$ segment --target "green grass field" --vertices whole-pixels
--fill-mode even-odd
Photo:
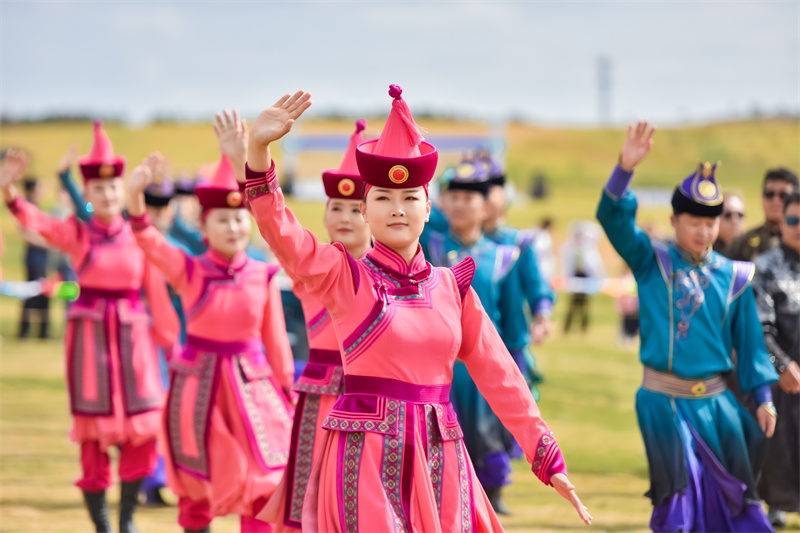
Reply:
[[[647,464],[632,405],[641,370],[636,353],[617,347],[618,321],[611,298],[599,296],[592,301],[593,322],[589,333],[564,336],[559,329],[536,353],[546,381],[542,388],[541,411],[557,436],[569,466],[570,477],[595,518],[594,531],[646,531],[651,506],[643,495],[647,488]],[[91,530],[78,490],[70,485],[79,475],[78,449],[66,439],[69,422],[60,338],[63,322],[62,305],[54,303],[50,314],[58,323],[51,341],[15,340],[20,302],[2,298],[0,308],[0,531],[74,532]],[[552,195],[546,203],[520,198],[508,215],[515,225],[530,226],[546,215],[555,218],[557,246],[570,219],[593,217],[600,189],[615,160],[623,135],[621,131],[544,129],[512,124],[508,129],[508,161],[510,177],[523,189],[532,172],[544,172],[550,180]],[[637,184],[670,188],[702,159],[724,161],[717,177],[727,187],[741,190],[746,197],[750,224],[760,223],[759,189],[765,167],[781,165],[800,169],[800,122],[793,120],[725,124],[659,131],[653,154],[637,174]],[[202,163],[217,160],[214,137],[208,125],[163,125],[139,129],[107,128],[117,150],[135,163],[155,148],[170,156],[176,168],[189,170]],[[584,530],[568,503],[537,481],[522,462],[516,466],[515,482],[505,493],[514,516],[502,519],[508,530],[561,532]],[[33,171],[55,185],[54,166],[71,142],[79,142],[82,154],[88,150],[90,125],[48,125],[3,126],[0,132],[0,146],[20,146],[34,153]],[[2,262],[4,279],[22,279],[22,246],[11,217],[3,209],[0,220],[5,246]],[[140,510],[136,518],[141,533],[178,531],[175,507]],[[290,204],[304,224],[320,235],[322,204],[296,201]],[[323,168],[339,164],[336,156],[320,156],[303,163],[300,175],[313,175]],[[431,132],[479,130],[480,124],[426,123]],[[349,132],[350,122],[304,124],[304,131],[327,130]],[[213,522],[214,532],[238,531],[238,519],[230,517]],[[602,243],[608,271],[615,273],[622,266],[607,244]],[[666,209],[647,209],[641,221],[666,220]],[[556,305],[556,322],[563,325],[566,297]],[[789,529],[800,530],[800,516],[790,516]],[[110,496],[113,512],[119,497],[115,490]],[[55,200],[52,189],[47,202]]]

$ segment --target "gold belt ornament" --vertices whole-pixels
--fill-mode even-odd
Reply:
[[[668,373],[658,371],[648,367],[644,367],[642,387],[647,390],[664,394],[675,397],[692,399],[707,398],[724,392],[727,388],[725,380],[720,374],[701,380],[684,378]]]

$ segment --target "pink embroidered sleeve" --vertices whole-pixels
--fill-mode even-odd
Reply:
[[[9,209],[21,225],[42,236],[49,244],[70,255],[76,254],[82,246],[83,223],[73,216],[63,220],[43,214],[37,207],[18,196],[14,202],[8,205]]]
[[[566,467],[555,439],[544,420],[524,378],[480,302],[473,288],[469,288],[462,306],[462,343],[458,357],[466,364],[469,373],[495,413],[514,436],[524,451],[533,471],[542,482],[548,485],[553,474],[566,472]]]
[[[337,308],[348,310],[356,294],[357,265],[350,260],[343,246],[320,243],[313,234],[302,226],[291,211],[286,207],[284,197],[277,183],[273,162],[272,168],[265,174],[257,174],[247,168],[248,177],[246,195],[260,232],[287,273],[292,279],[302,282],[308,292],[320,299],[321,303],[330,310]]]
[[[285,391],[289,391],[294,383],[294,367],[293,356],[287,334],[280,289],[277,281],[273,278],[268,284],[268,296],[264,312],[264,319],[262,327],[262,337],[266,355],[276,379]]]
[[[175,290],[179,294],[184,294],[189,284],[187,263],[193,261],[183,251],[169,244],[164,236],[153,226],[149,222],[146,217],[131,217],[131,223],[137,243],[144,253],[148,261],[164,274],[167,281]]]

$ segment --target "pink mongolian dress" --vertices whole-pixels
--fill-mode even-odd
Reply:
[[[134,237],[131,227],[120,215],[107,225],[95,218],[84,224],[74,216],[64,221],[43,214],[34,206],[19,198],[9,207],[21,225],[42,235],[48,243],[68,254],[76,270],[81,296],[70,306],[65,337],[66,371],[73,423],[70,433],[71,440],[81,443],[83,476],[76,485],[84,491],[103,491],[112,484],[107,449],[113,446],[121,447],[119,474],[122,481],[132,481],[152,473],[156,463],[155,439],[159,432],[164,393],[161,382],[156,343],[170,352],[177,339],[179,325],[161,273],[148,264]],[[152,320],[140,298],[142,289],[150,305]]]
[[[137,241],[149,260],[160,269],[181,298],[187,317],[187,341],[183,351],[170,360],[171,377],[163,423],[168,449],[165,454],[168,485],[179,497],[179,524],[187,529],[203,529],[217,516],[232,514],[253,517],[253,507],[271,495],[280,481],[288,456],[293,410],[287,397],[293,383],[293,360],[287,336],[279,288],[273,278],[278,267],[250,259],[241,251],[229,261],[212,249],[199,256],[190,256],[169,244],[163,236],[143,218],[135,221]]]
[[[539,479],[548,484],[553,474],[566,471],[556,440],[541,417],[524,379],[469,284],[475,268],[470,258],[451,269],[430,267],[420,249],[410,265],[396,253],[380,243],[361,260],[352,259],[341,244],[322,244],[301,225],[285,205],[273,167],[267,174],[248,171],[247,196],[261,232],[285,269],[327,308],[343,359],[345,393],[339,397],[322,425],[325,430],[320,452],[311,470],[302,515],[303,532],[368,532],[415,531],[428,533],[462,531],[499,531],[503,530],[479,484],[462,441],[462,433],[448,397],[455,359],[462,359],[485,398],[519,442]]]

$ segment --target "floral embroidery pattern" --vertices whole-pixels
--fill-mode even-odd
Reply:
[[[295,384],[292,388],[293,391],[311,394],[319,394],[331,396],[339,396],[342,392],[342,385],[344,373],[342,366],[338,366],[329,371],[329,375],[324,384],[318,383],[312,383],[304,382],[302,376]]]
[[[360,461],[364,442],[364,434],[359,432],[353,433],[347,433],[345,437],[340,435],[340,438],[346,438],[343,474],[343,495],[345,519],[345,526],[347,533],[358,533],[357,508],[358,484]]]
[[[399,411],[399,424],[400,430],[397,435],[384,437],[384,445],[381,472],[382,483],[392,509],[395,533],[403,533],[408,531],[407,519],[404,514],[401,495],[402,481],[401,477],[405,430],[403,430],[406,404],[402,401]]]
[[[698,269],[692,268],[685,270],[679,270],[675,272],[675,280],[676,290],[680,293],[681,297],[677,300],[675,304],[680,313],[681,319],[677,326],[676,339],[681,339],[687,336],[691,321],[693,317],[705,301],[705,295],[704,291],[711,285],[708,276],[712,267],[708,266],[703,266]]]
[[[551,431],[547,431],[540,439],[537,449],[535,458],[532,467],[533,473],[540,479],[542,479],[540,472],[545,458],[550,448],[556,441]]]
[[[431,405],[425,405],[427,436],[427,454],[429,474],[436,499],[439,516],[441,517],[442,488],[444,467],[444,459],[443,444],[438,425],[437,417]]]
[[[470,483],[467,461],[463,441],[456,441],[455,444],[458,462],[460,495],[461,525],[461,533],[470,533],[472,530],[472,515],[471,506]]]
[[[267,469],[285,465],[288,458],[288,450],[274,450],[265,426],[263,417],[265,413],[262,407],[256,406],[255,395],[264,398],[269,406],[268,413],[281,415],[281,421],[287,428],[291,428],[292,420],[281,398],[277,393],[275,384],[270,378],[260,379],[249,382],[245,382],[241,368],[241,361],[237,358],[232,372],[235,377],[236,384],[241,394],[242,402],[253,432],[260,458]]]
[[[202,358],[199,377],[176,371],[173,375],[167,407],[169,427],[168,438],[173,460],[177,466],[208,480],[210,474],[207,449],[206,430],[209,418],[214,376],[217,364],[217,356],[212,353],[201,353],[197,355]],[[193,431],[198,453],[196,457],[186,455],[183,451],[181,433],[181,417],[190,413],[193,417]],[[188,379],[195,379],[199,381],[197,388],[197,394],[193,405],[182,405],[183,389]]]
[[[316,424],[320,403],[320,396],[311,394],[305,397],[303,410],[300,418],[294,476],[292,484],[291,504],[289,518],[299,523],[302,519],[302,509],[307,486],[311,471],[315,438]]]

